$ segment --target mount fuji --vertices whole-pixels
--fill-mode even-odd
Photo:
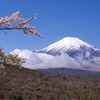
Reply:
[[[25,63],[23,63],[23,66],[28,68],[35,69],[40,69],[57,68],[63,68],[80,69],[85,70],[100,71],[100,49],[98,49],[87,43],[75,37],[66,37],[62,39],[42,49],[38,50],[31,51],[26,49],[27,50],[23,50],[15,49],[14,52],[18,54],[18,55],[27,59]]]
[[[60,64],[64,62],[64,64],[65,62],[64,67],[68,68],[81,69],[85,70],[100,71],[100,49],[96,48],[93,46],[75,37],[66,37],[48,46],[47,47],[40,50],[36,50],[32,52],[35,53],[42,54],[46,54],[49,55],[54,56],[54,59],[51,60],[55,60],[56,56],[57,57],[61,60],[59,60],[57,65],[55,64],[57,67],[59,63]],[[67,54],[67,57],[64,58],[64,56],[66,56]],[[48,56],[47,56],[48,58],[50,57]]]
[[[54,56],[59,55],[61,55],[62,52],[66,53],[70,56],[73,57],[80,54],[83,54],[84,58],[88,53],[88,55],[93,56],[95,56],[100,57],[100,50],[85,42],[75,37],[66,37],[62,39],[61,40],[54,43],[43,49],[34,51],[32,52],[44,53],[49,54]]]

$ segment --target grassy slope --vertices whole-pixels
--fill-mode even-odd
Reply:
[[[49,74],[34,70],[32,70],[24,68],[21,69],[16,67],[8,67],[0,69],[0,100],[100,100],[100,77],[84,76],[76,75],[72,73],[73,74],[68,74],[67,71],[66,72],[67,74],[58,74],[58,73],[53,75]]]

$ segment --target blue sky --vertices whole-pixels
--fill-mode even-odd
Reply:
[[[32,21],[30,25],[32,26],[36,26],[37,27],[36,31],[38,31],[42,36],[46,37],[46,39],[42,39],[32,34],[31,33],[26,36],[24,36],[22,31],[18,30],[8,31],[6,31],[7,35],[5,35],[1,30],[0,39],[0,47],[3,47],[5,52],[9,52],[14,50],[15,49],[22,49],[20,50],[27,49],[32,50],[41,49],[61,39],[65,37],[76,37],[94,46],[95,47],[100,48],[100,0],[1,0],[0,3],[0,16],[9,16],[14,12],[18,11],[21,9],[22,10],[22,14],[25,19],[30,18],[30,17],[35,15],[35,13],[38,13],[39,15],[37,19]]]

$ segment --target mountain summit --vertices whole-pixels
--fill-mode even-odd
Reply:
[[[66,37],[57,42],[53,44],[52,44],[46,48],[45,49],[45,50],[49,50],[54,48],[59,49],[61,49],[65,51],[69,49],[78,49],[82,46],[92,47],[92,46],[86,43],[79,39],[75,37]]]
[[[75,37],[66,37],[62,39],[61,40],[54,43],[48,46],[47,47],[40,50],[36,50],[39,52],[50,54],[55,56],[56,55],[60,55],[62,51],[63,52],[64,52],[70,55],[71,56],[72,56],[76,55],[80,53],[84,54],[88,52],[92,55],[99,56],[100,56],[100,50],[96,48],[95,48],[91,45]]]

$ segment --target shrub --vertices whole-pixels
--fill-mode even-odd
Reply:
[[[4,98],[4,95],[2,94],[0,94],[0,98],[4,99],[2,98]]]
[[[50,100],[54,100],[54,97],[50,96],[50,98],[49,96]]]
[[[23,62],[24,64],[25,60],[23,57],[19,57],[18,54],[12,53],[5,54],[3,51],[3,48],[0,48],[0,65],[4,64],[2,65],[7,66],[7,65],[12,66],[19,66],[19,68],[22,64]]]
[[[37,99],[42,98],[42,95],[37,95],[36,97]]]
[[[18,56],[18,54],[12,53],[13,54],[9,53],[6,55],[5,54],[6,64],[11,65],[21,66],[23,62],[24,64],[25,60],[25,59],[21,57]]]
[[[22,96],[17,96],[16,100],[23,100]]]

